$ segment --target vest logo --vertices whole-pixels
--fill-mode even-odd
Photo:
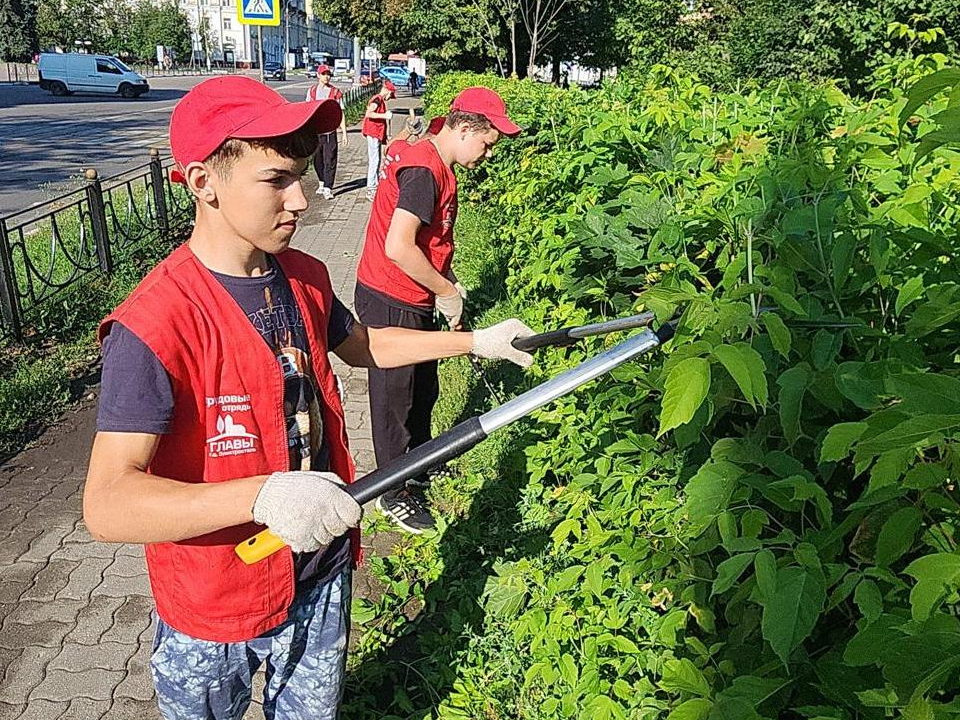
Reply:
[[[254,434],[248,432],[244,425],[235,423],[231,414],[218,415],[217,424],[217,435],[207,439],[208,455],[212,458],[238,455],[256,452],[256,442],[259,438]]]

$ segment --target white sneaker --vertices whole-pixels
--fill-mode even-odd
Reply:
[[[323,190],[323,197],[328,200],[333,200],[334,195],[331,189],[326,187],[321,187],[321,190]]]
[[[316,191],[316,195],[326,196],[327,187],[326,189],[324,185],[325,184],[322,183],[321,182]]]

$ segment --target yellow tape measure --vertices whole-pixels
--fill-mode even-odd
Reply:
[[[247,540],[235,546],[235,552],[244,563],[248,565],[254,564],[283,548],[285,543],[267,528]]]

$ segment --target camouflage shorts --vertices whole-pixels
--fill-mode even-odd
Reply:
[[[286,622],[269,632],[247,642],[220,643],[196,639],[175,630],[159,619],[151,664],[161,715],[168,720],[240,720],[250,704],[252,678],[258,667],[266,660],[263,708],[267,720],[335,720],[338,715],[345,669],[351,597],[351,572],[348,567],[338,576],[295,599]]]

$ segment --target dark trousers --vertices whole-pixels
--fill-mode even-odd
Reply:
[[[336,131],[320,135],[320,143],[313,158],[315,170],[319,181],[324,185],[332,190],[335,180],[338,158],[338,141]]]
[[[431,362],[391,369],[368,368],[368,375],[372,433],[375,456],[379,468],[411,449],[431,439],[431,414],[439,395],[438,362]],[[428,314],[390,305],[380,296],[358,283],[355,292],[355,307],[361,323],[370,327],[401,327],[422,330],[438,330],[432,311]]]

